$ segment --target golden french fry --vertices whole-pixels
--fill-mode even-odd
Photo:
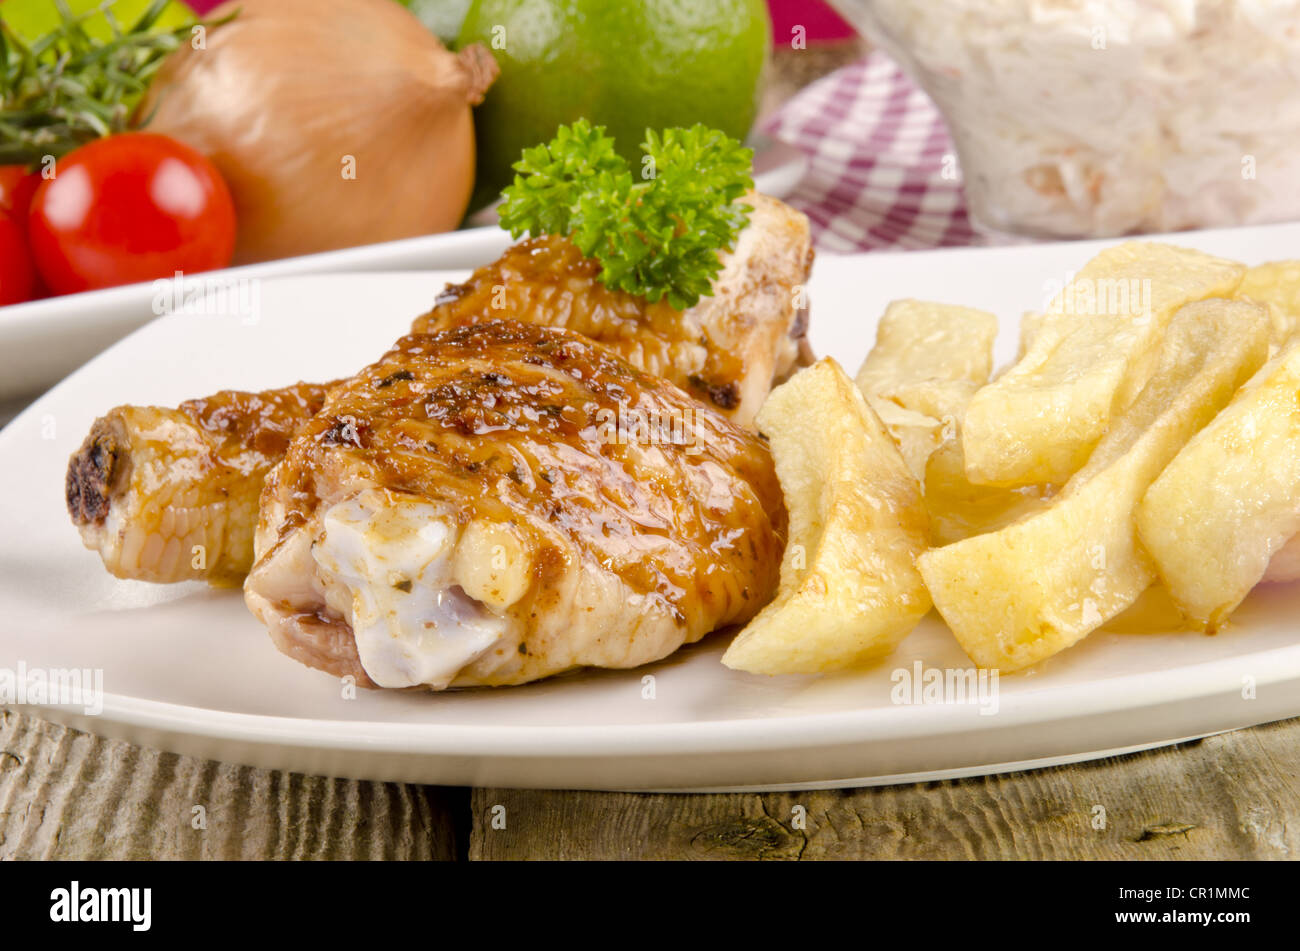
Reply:
[[[875,413],[893,439],[909,470],[918,481],[923,479],[928,459],[943,444],[945,423],[939,420],[916,411],[904,408],[886,399],[867,397],[868,404]]]
[[[992,366],[994,341],[999,327],[995,315],[972,308],[907,299],[891,302],[878,325],[876,342],[854,380],[898,444],[911,471],[919,479],[924,479],[926,461],[942,442],[976,390],[988,381]]]
[[[1083,466],[1111,424],[1112,416],[1126,408],[1149,378],[1171,315],[1186,303],[1231,295],[1241,281],[1245,266],[1191,250],[1161,244],[1130,242],[1101,251],[1058,295],[1031,336],[1029,351],[1011,369],[975,394],[966,410],[963,434],[966,468],[972,483],[1009,486],[1064,482]]]
[[[1030,311],[1023,314],[1021,321],[1017,358],[1017,362],[1023,359],[1032,347],[1035,339],[1045,323],[1047,315],[1043,312]]]
[[[1249,300],[1264,306],[1269,313],[1272,324],[1272,341],[1275,347],[1282,347],[1300,328],[1300,261],[1290,260],[1267,263],[1248,270],[1235,294],[1236,299]]]
[[[1266,314],[1255,305],[1213,299],[1183,307],[1169,325],[1154,373],[1131,406],[1110,420],[1110,428],[1087,463],[1042,510],[1001,529],[929,551],[918,562],[936,606],[970,657],[981,666],[1012,670],[1028,666],[1069,647],[1130,605],[1155,579],[1154,567],[1138,542],[1133,512],[1146,490],[1189,439],[1230,401],[1237,388],[1267,359],[1269,330]]]
[[[998,327],[997,317],[987,312],[967,307],[909,299],[891,302],[880,320],[875,344],[855,378],[859,388],[874,395],[894,398],[916,385],[931,382],[958,382],[980,386],[987,382],[992,368],[992,350]]]
[[[931,544],[937,547],[950,544],[983,533],[1000,529],[1023,517],[1044,507],[1051,496],[1051,486],[1033,486],[1009,488],[973,485],[966,476],[960,440],[951,439],[930,455],[926,466],[924,488],[925,502],[931,525]]]
[[[1210,424],[1189,442],[1148,490],[1136,514],[1140,537],[1176,602],[1194,625],[1212,630],[1221,625],[1269,569],[1270,561],[1300,529],[1300,343],[1296,340],[1269,362]]]
[[[888,654],[928,611],[931,604],[914,561],[927,545],[928,526],[919,488],[886,430],[848,376],[832,359],[822,359],[773,391],[757,416],[759,428],[769,439],[791,522],[777,597],[735,637],[722,662],[733,669],[765,674],[822,672],[859,664]]]

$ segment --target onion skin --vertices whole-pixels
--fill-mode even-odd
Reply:
[[[408,10],[392,0],[236,0],[212,11],[213,20],[238,11],[234,20],[208,29],[205,49],[184,46],[165,62],[135,116],[150,132],[171,136],[196,148],[214,162],[231,189],[239,223],[234,263],[242,264],[447,231],[460,225],[473,187],[475,157],[472,111],[498,73],[492,55],[478,43],[452,54]]]

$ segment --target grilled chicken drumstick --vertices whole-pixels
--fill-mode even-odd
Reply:
[[[566,327],[612,347],[631,364],[680,384],[735,422],[748,426],[770,388],[799,362],[806,323],[802,289],[812,258],[807,218],[777,200],[753,193],[744,198],[754,209],[709,296],[684,312],[606,287],[597,280],[598,264],[582,257],[567,239],[543,236],[510,248],[499,261],[475,272],[465,284],[448,288],[433,311],[415,320],[417,333],[506,316],[538,325]],[[175,408],[123,406],[98,420],[68,467],[66,501],[87,547],[100,553],[108,570],[120,577],[162,582],[205,579],[217,584],[237,584],[251,563],[257,499],[267,470],[278,461],[292,431],[320,407],[327,386],[301,385],[254,394],[225,392]]]
[[[67,506],[86,546],[100,554],[106,569],[117,577],[157,582],[206,580],[215,585],[239,585],[251,565],[259,494],[267,472],[281,459],[295,431],[321,408],[330,385],[302,384],[262,393],[224,391],[205,399],[188,401],[175,408],[121,406],[97,420],[79,450],[71,458],[66,477]]]
[[[631,667],[656,660],[720,627],[747,621],[770,599],[776,588],[786,528],[786,513],[770,456],[760,438],[660,378],[641,372],[609,349],[572,332],[503,320],[402,338],[386,356],[328,394],[324,408],[298,432],[265,486],[256,541],[257,559],[245,585],[246,600],[281,650],[303,663],[369,685],[397,688],[519,684],[580,666]]]

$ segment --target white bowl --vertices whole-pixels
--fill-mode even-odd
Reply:
[[[982,229],[1038,236],[1093,237],[1300,219],[1300,2],[1286,0],[833,0],[834,5],[867,37],[888,51],[937,104],[950,125],[973,219]]]

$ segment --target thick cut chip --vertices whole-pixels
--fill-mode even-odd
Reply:
[[[888,433],[851,380],[833,360],[823,359],[774,390],[758,415],[759,430],[768,436],[790,519],[777,597],[737,635],[722,659],[731,668],[762,674],[811,673],[840,669],[887,655],[927,612],[931,603],[914,561],[927,546],[928,526],[920,490]]]
[[[998,329],[997,317],[987,312],[966,307],[908,299],[891,302],[880,321],[875,344],[858,372],[855,382],[865,393],[890,399],[922,412],[923,407],[911,406],[910,393],[919,390],[918,399],[927,403],[934,384],[957,383],[980,386],[988,381],[992,368],[994,340]]]
[[[931,521],[932,543],[944,544],[1001,526],[1028,512],[1041,493],[1034,489],[1014,490],[972,485],[966,477],[960,442],[960,425],[971,396],[990,379],[998,322],[993,314],[972,308],[910,300],[892,302],[881,319],[875,346],[860,369],[855,381],[895,440],[908,466],[922,483]]]
[[[1238,299],[1247,300],[1260,304],[1268,311],[1272,325],[1272,341],[1275,347],[1282,347],[1300,328],[1300,261],[1291,260],[1268,263],[1248,270],[1234,296]]]
[[[1272,559],[1300,529],[1300,343],[1291,343],[1259,372],[1218,417],[1190,441],[1148,490],[1136,516],[1140,537],[1179,606],[1196,626],[1215,630],[1265,576]]]
[[[945,423],[928,415],[903,407],[886,399],[867,397],[868,404],[878,417],[897,446],[909,470],[918,481],[924,478],[927,462],[935,451],[943,444],[945,437]]]
[[[1016,360],[1022,360],[1031,349],[1036,338],[1046,321],[1047,317],[1045,313],[1032,311],[1023,313],[1020,326],[1018,350]]]
[[[998,325],[995,315],[971,308],[907,300],[891,303],[880,323],[876,343],[855,380],[896,441],[909,467],[922,483],[931,523],[932,544],[945,544],[1005,525],[1031,510],[1042,493],[1037,488],[1009,489],[972,485],[966,476],[960,438],[960,425],[971,397],[990,377]]]
[[[1146,490],[1192,435],[1228,403],[1239,386],[1267,360],[1269,330],[1265,313],[1255,305],[1216,300],[1185,306],[1172,321],[1160,351],[1156,370],[1132,406],[1111,420],[1110,429],[1089,461],[1042,510],[1001,529],[927,552],[918,562],[937,608],[967,653],[981,666],[1011,670],[1027,667],[1072,645],[1130,605],[1155,579],[1154,567],[1138,543],[1133,512]]]
[[[975,394],[966,411],[963,438],[967,473],[973,483],[1009,486],[1064,482],[1085,464],[1117,414],[1130,404],[1150,376],[1170,318],[1182,305],[1209,298],[1230,296],[1243,278],[1245,266],[1194,251],[1161,244],[1130,242],[1107,249],[1091,260],[1054,300],[1032,332],[1028,352],[1011,369]]]
[[[891,302],[878,325],[876,343],[856,375],[856,384],[894,438],[915,477],[924,479],[926,461],[951,433],[954,420],[960,417],[973,394],[989,380],[998,325],[995,315],[972,308],[907,299]]]
[[[1000,529],[1027,515],[1044,508],[1051,497],[1053,486],[1032,486],[1009,488],[975,485],[967,479],[959,437],[946,442],[929,457],[925,471],[924,494],[931,525],[931,541],[934,546],[943,546],[980,534]]]

